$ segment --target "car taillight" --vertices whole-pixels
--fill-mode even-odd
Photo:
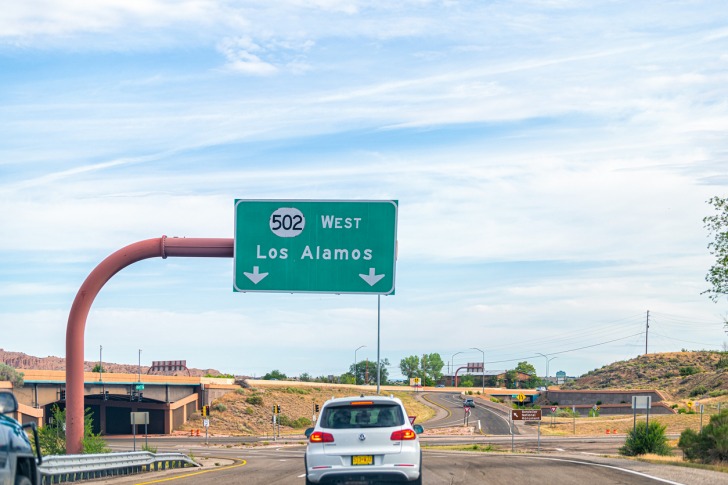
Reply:
[[[329,433],[318,431],[310,434],[309,441],[312,443],[325,443],[334,442],[334,436]]]
[[[416,434],[413,430],[409,429],[405,429],[401,430],[395,431],[391,434],[391,440],[393,441],[412,440],[416,439]]]

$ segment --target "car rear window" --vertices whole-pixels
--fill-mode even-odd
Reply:
[[[400,426],[404,424],[404,418],[400,405],[384,403],[375,403],[364,405],[353,405],[347,404],[327,406],[323,410],[320,421],[320,426],[323,428],[342,429],[351,428],[370,428]]]

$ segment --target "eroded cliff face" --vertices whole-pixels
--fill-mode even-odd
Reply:
[[[21,352],[13,352],[0,349],[0,362],[17,369],[56,370],[65,370],[65,358],[53,356],[41,357],[32,356]],[[119,364],[103,362],[102,364],[105,372],[112,373],[137,373],[139,369],[137,364]],[[221,373],[214,369],[197,369],[189,368],[190,375],[195,376],[216,375]],[[84,370],[90,372],[98,363],[98,361],[86,361],[84,364]],[[140,371],[144,374],[148,372],[149,366],[142,366]],[[178,371],[170,375],[188,375],[183,371]]]

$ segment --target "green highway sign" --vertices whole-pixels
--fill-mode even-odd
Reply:
[[[234,292],[289,292],[385,294],[394,294],[395,282],[398,202],[393,200],[369,201],[265,200],[236,199],[235,204],[234,276]]]

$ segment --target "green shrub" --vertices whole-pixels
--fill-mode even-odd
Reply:
[[[671,450],[665,433],[666,426],[654,420],[649,423],[649,428],[645,422],[638,423],[634,429],[629,432],[625,444],[619,449],[619,453],[626,456],[635,456],[650,453],[661,455],[669,455]]]
[[[728,410],[724,410],[719,414],[711,416],[709,424],[698,433],[691,429],[687,429],[681,433],[678,445],[682,450],[686,459],[692,461],[697,461],[705,463],[728,462]]]
[[[235,392],[240,395],[245,395],[246,392],[245,389],[241,388],[238,389],[237,388]]]
[[[579,413],[574,411],[570,408],[563,408],[561,409],[560,409],[555,413],[556,417],[566,417],[564,418],[576,417],[580,416]]]
[[[262,396],[255,394],[256,395],[252,395],[245,399],[246,403],[253,405],[261,405],[263,404],[263,400]]]
[[[214,403],[212,406],[213,410],[219,412],[223,412],[227,410],[227,406],[225,404],[221,403]]]
[[[282,392],[294,394],[301,394],[303,395],[310,394],[311,391],[307,389],[292,387],[288,387],[281,389]]]
[[[699,385],[692,390],[689,395],[692,397],[701,396],[707,393],[708,389],[703,385]]]
[[[292,425],[293,428],[306,428],[311,426],[313,422],[309,419],[305,417],[300,417],[293,422]]]
[[[3,363],[0,363],[0,381],[8,381],[12,382],[13,387],[18,388],[23,386],[24,380],[24,374],[15,370],[16,369]]]
[[[156,454],[158,449],[159,448],[149,445],[145,444],[141,446],[142,451],[143,451],[151,452],[152,453]]]
[[[39,444],[43,455],[61,455],[66,453],[66,435],[65,430],[66,410],[62,410],[55,404],[51,410],[51,423],[48,424],[38,429]],[[106,442],[97,434],[93,434],[93,425],[90,407],[86,408],[84,416],[84,435],[82,439],[82,453],[87,454],[109,453],[110,449],[106,446]]]
[[[254,414],[254,409],[250,407],[246,407],[247,408],[243,411],[246,415],[250,415]]]
[[[291,426],[293,421],[286,415],[282,414],[278,414],[276,420],[279,425],[284,426]]]
[[[303,417],[294,420],[283,414],[279,414],[277,420],[278,418],[278,423],[282,426],[286,426],[294,428],[303,428],[311,426],[312,423],[310,419]]]
[[[688,376],[696,374],[700,372],[699,369],[693,366],[683,366],[685,367],[680,367],[679,370],[681,376]]]

